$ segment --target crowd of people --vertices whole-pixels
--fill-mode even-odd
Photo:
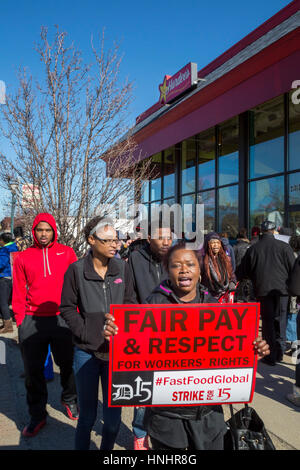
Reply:
[[[298,300],[300,296],[300,237],[294,235],[285,241],[275,239],[276,225],[266,219],[260,227],[252,227],[250,240],[245,229],[241,228],[235,240],[229,240],[226,233],[211,232],[205,235],[202,249],[194,250],[186,240],[175,238],[171,227],[159,223],[148,230],[149,236],[122,240],[111,222],[100,216],[91,219],[84,229],[87,250],[85,256],[78,260],[72,248],[59,243],[55,219],[50,214],[42,213],[35,218],[32,228],[32,244],[25,239],[21,229],[16,229],[14,234],[0,233],[0,313],[3,321],[0,334],[12,332],[14,320],[18,328],[18,337],[24,365],[25,385],[30,420],[21,433],[27,437],[34,437],[47,422],[47,387],[45,367],[50,351],[60,370],[62,392],[61,403],[70,419],[77,421],[75,436],[75,450],[89,450],[91,432],[97,418],[98,388],[101,379],[103,403],[103,424],[101,450],[112,450],[120,427],[122,407],[108,407],[109,338],[117,332],[117,325],[109,312],[111,304],[144,304],[242,302],[257,301],[261,304],[262,337],[255,339],[254,348],[259,358],[271,367],[281,360],[288,347],[286,333],[288,314],[299,313]],[[222,406],[207,406],[135,408],[132,426],[134,449],[222,449],[226,429]],[[295,406],[300,406],[300,367],[296,365],[294,390],[287,397]],[[297,321],[299,340],[300,320],[298,314]]]

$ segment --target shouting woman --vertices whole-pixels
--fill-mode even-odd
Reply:
[[[153,450],[163,449],[182,450],[188,449],[201,450],[222,450],[224,437],[226,430],[222,406],[218,405],[203,406],[192,406],[153,407],[147,408],[144,423],[147,431],[151,438]],[[148,304],[179,304],[190,303],[197,304],[218,302],[200,283],[200,267],[197,253],[187,248],[183,242],[170,248],[165,259],[165,264],[168,274],[168,279],[160,284],[147,299]],[[257,338],[254,343],[254,347],[260,358],[269,354],[269,347],[263,339]],[[117,332],[117,327],[111,315],[107,315],[104,336],[108,339]]]

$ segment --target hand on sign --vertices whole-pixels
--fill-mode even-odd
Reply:
[[[257,337],[259,338],[256,338],[254,342],[253,341],[254,347],[258,355],[258,360],[270,354],[270,350],[269,346],[265,340],[264,341],[261,337]]]
[[[107,313],[105,316],[106,320],[103,329],[103,335],[105,339],[109,341],[111,336],[115,335],[118,331],[118,327],[117,326],[114,322],[115,320],[113,316],[111,314]]]

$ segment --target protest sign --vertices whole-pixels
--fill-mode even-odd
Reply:
[[[110,340],[110,361],[109,406],[156,406],[220,404],[227,403],[250,402],[254,393],[256,366],[256,357],[252,343],[258,334],[259,316],[259,303],[247,304],[202,304],[148,305],[112,305],[110,313],[114,316],[119,332]]]

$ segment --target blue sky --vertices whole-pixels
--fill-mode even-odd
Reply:
[[[253,0],[246,2],[239,0],[216,0],[212,2],[191,0],[187,2],[176,0],[129,1],[113,0],[14,0],[0,0],[0,80],[4,80],[8,88],[16,86],[15,71],[20,66],[27,66],[33,75],[38,74],[39,64],[33,44],[38,41],[41,26],[48,26],[51,30],[56,23],[62,30],[67,31],[69,36],[82,51],[84,56],[89,53],[91,35],[96,36],[104,27],[106,32],[106,43],[108,47],[115,41],[119,42],[121,52],[124,56],[120,73],[134,82],[134,100],[129,111],[132,124],[138,115],[158,101],[158,86],[163,80],[165,74],[172,75],[190,61],[196,62],[199,69],[205,66],[281,9],[291,2],[284,0]],[[3,214],[0,201],[0,219]]]

